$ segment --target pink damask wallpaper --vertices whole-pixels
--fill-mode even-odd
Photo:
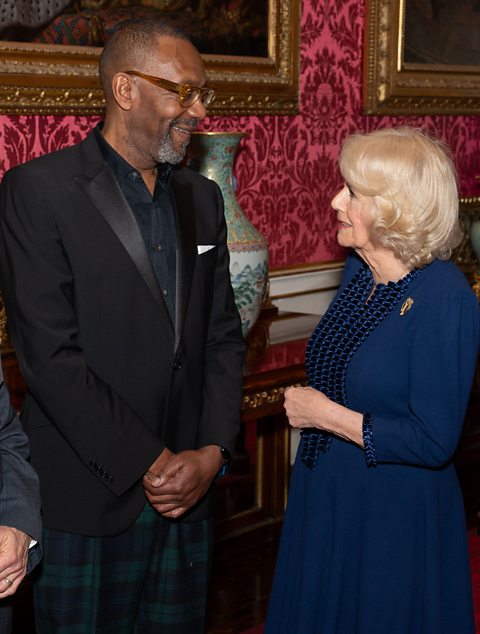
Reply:
[[[268,238],[270,249],[270,263],[272,267],[332,260],[342,258],[344,252],[336,245],[333,214],[330,210],[330,200],[340,184],[336,163],[341,142],[348,133],[358,130],[371,130],[381,126],[404,124],[421,126],[443,138],[450,146],[456,159],[462,196],[480,195],[480,188],[475,177],[480,173],[480,117],[366,117],[361,115],[362,46],[364,20],[363,2],[356,0],[303,0],[301,59],[301,110],[298,116],[230,117],[212,117],[203,123],[204,130],[241,130],[247,132],[237,156],[235,171],[237,176],[239,201],[248,217]],[[0,116],[0,176],[8,168],[31,158],[81,140],[99,119],[94,117],[16,116]]]

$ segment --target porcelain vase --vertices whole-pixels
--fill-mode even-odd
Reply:
[[[477,258],[477,261],[480,262],[480,220],[473,220],[471,224],[469,234],[470,232],[470,239],[475,253]]]
[[[190,165],[200,173],[218,184],[224,198],[226,223],[228,232],[228,246],[230,257],[230,275],[236,303],[241,318],[243,335],[246,336],[259,316],[267,290],[268,276],[268,244],[261,232],[257,230],[247,218],[239,205],[236,195],[236,182],[233,172],[234,160],[240,141],[245,134],[241,132],[200,132],[192,134],[189,149]]]

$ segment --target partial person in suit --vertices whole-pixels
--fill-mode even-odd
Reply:
[[[42,528],[40,506],[40,496],[38,478],[28,460],[29,451],[27,438],[21,426],[18,416],[11,406],[8,392],[0,366],[0,634],[10,634],[12,626],[12,610],[11,597],[16,591],[27,573],[31,571],[41,558],[41,550],[40,545]]]
[[[122,23],[101,54],[100,75],[106,101],[106,119],[83,142],[14,168],[5,175],[0,191],[1,221],[1,278],[13,340],[28,391],[21,417],[31,443],[32,463],[39,474],[44,512],[44,561],[34,593],[37,634],[154,632],[196,634],[203,630],[211,548],[213,482],[227,468],[239,426],[244,345],[231,285],[222,194],[215,183],[178,164],[183,159],[190,135],[204,115],[214,93],[207,87],[203,61],[185,34],[172,25],[148,20]]]

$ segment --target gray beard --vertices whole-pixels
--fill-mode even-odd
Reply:
[[[157,161],[160,163],[176,164],[181,162],[185,155],[188,142],[182,143],[179,149],[176,149],[171,139],[170,134],[166,134],[161,140],[159,144],[159,148],[157,154]]]

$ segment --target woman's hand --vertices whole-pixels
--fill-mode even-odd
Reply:
[[[329,428],[325,426],[327,422],[326,419],[329,413],[329,406],[333,404],[324,394],[310,387],[290,387],[285,390],[284,397],[284,407],[291,426],[297,428],[316,428],[324,430]]]
[[[290,425],[295,428],[315,428],[333,433],[345,439],[353,442],[363,447],[362,421],[363,415],[336,403],[319,391],[309,387],[290,387],[285,390],[284,397],[284,406]]]

